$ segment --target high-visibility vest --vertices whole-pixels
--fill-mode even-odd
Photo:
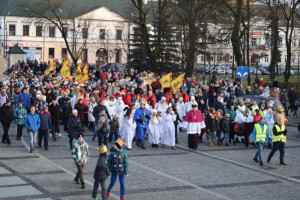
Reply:
[[[272,129],[272,142],[279,142],[277,141],[285,142],[285,136],[282,134],[275,136],[273,133],[273,127]],[[277,132],[281,132],[285,130],[285,125],[281,125],[281,129],[279,125],[276,124],[274,125],[277,131]]]
[[[264,142],[266,141],[267,125],[263,125],[263,131],[262,129],[260,125],[261,124],[256,123],[258,124],[255,124],[256,134],[256,142],[260,142],[260,141]]]

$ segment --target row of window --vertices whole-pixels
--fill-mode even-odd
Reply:
[[[12,24],[10,24],[9,27],[9,35],[11,36],[15,36],[16,34],[16,25]],[[41,37],[43,36],[42,31],[43,33],[43,27],[41,26],[36,26],[36,37]],[[56,27],[54,26],[50,26],[49,29],[49,37],[55,37],[56,29]],[[100,29],[99,35],[99,39],[105,39],[107,38],[106,33],[106,29]],[[30,34],[29,30],[29,25],[23,25],[23,36],[29,36]],[[82,28],[82,38],[84,39],[88,39],[89,34],[88,33],[88,28]],[[121,40],[122,38],[122,31],[121,29],[117,29],[116,32],[116,40]],[[64,27],[63,30],[63,32],[66,38],[68,37],[68,27]]]

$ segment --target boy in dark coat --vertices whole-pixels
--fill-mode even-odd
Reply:
[[[225,140],[225,146],[228,146],[229,139],[230,125],[230,114],[228,113],[226,113],[225,118],[221,120],[221,129],[223,132],[224,137],[221,139],[221,143],[223,143],[224,138]]]
[[[120,137],[119,134],[119,123],[118,119],[119,117],[116,113],[113,118],[114,119],[109,122],[110,127],[110,131],[108,140],[111,144],[113,138],[113,136],[115,141]]]
[[[97,191],[99,187],[99,183],[101,184],[102,198],[103,200],[107,200],[106,188],[106,184],[105,182],[108,177],[109,175],[110,177],[110,173],[106,164],[106,155],[108,150],[106,145],[103,145],[98,148],[98,150],[100,155],[99,156],[96,168],[95,167],[94,178],[95,179],[94,186],[92,196],[92,200],[96,200],[97,195]]]
[[[41,147],[41,143],[43,138],[44,138],[44,147],[47,152],[48,150],[48,130],[52,128],[51,117],[47,106],[43,106],[42,109],[41,113],[40,111],[40,116],[41,124],[39,129],[38,146]]]

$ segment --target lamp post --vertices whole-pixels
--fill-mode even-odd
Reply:
[[[2,44],[3,48],[3,57],[6,57],[7,39],[7,29],[6,16],[4,16],[4,21],[2,22],[0,22],[0,29],[4,28],[3,29],[3,46]],[[3,28],[2,26],[1,24],[3,24]]]

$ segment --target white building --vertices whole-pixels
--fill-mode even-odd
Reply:
[[[64,26],[67,36],[68,43],[73,52],[79,52],[79,49],[82,48],[82,56],[78,63],[87,61],[92,64],[116,63],[125,64],[127,57],[126,50],[127,46],[126,43],[128,34],[129,26],[125,19],[126,5],[127,0],[118,1],[118,0],[105,1],[89,0],[84,1],[64,0],[71,5],[58,11],[64,16],[68,13],[67,22]],[[43,61],[47,62],[50,58],[54,58],[60,61],[67,55],[67,51],[66,44],[59,29],[48,21],[41,18],[32,17],[28,12],[30,9],[26,7],[20,8],[20,0],[0,0],[0,56],[5,56],[7,51],[17,43],[21,47],[23,51],[28,52],[27,58],[31,60]],[[74,5],[75,2],[82,5]]]

